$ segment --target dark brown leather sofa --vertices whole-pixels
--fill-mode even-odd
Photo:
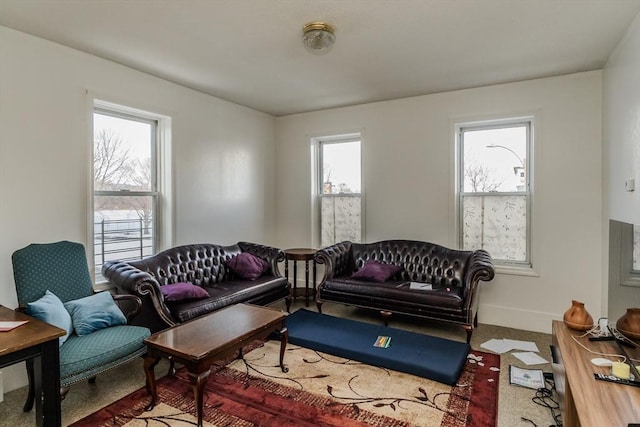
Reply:
[[[374,243],[362,244],[345,241],[320,250],[315,254],[315,261],[325,266],[324,276],[317,289],[317,306],[320,313],[325,300],[381,311],[387,325],[388,317],[393,313],[403,314],[458,324],[466,330],[468,343],[477,324],[477,315],[479,299],[479,281],[491,281],[495,275],[492,259],[485,250],[467,251],[452,250],[429,242],[406,240],[388,240]],[[399,266],[402,270],[383,283],[350,278],[352,274],[362,268],[368,260],[376,260],[380,262]],[[412,281],[432,284],[432,290],[417,290],[409,288]]]
[[[246,242],[240,242],[235,245],[223,246],[212,244],[197,244],[175,247],[141,260],[128,262],[116,261],[107,262],[103,265],[102,274],[117,288],[117,293],[135,295],[141,298],[142,302],[141,312],[132,323],[148,327],[152,333],[236,303],[269,304],[284,298],[289,312],[291,301],[290,284],[279,272],[278,265],[285,257],[282,250],[268,246]],[[263,275],[254,280],[242,279],[227,267],[226,263],[234,256],[242,252],[248,252],[267,261],[270,267]],[[188,282],[204,288],[209,294],[210,298],[168,303],[165,299],[159,287],[180,282]]]

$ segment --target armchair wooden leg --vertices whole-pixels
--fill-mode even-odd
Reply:
[[[25,360],[28,378],[28,393],[26,401],[23,408],[23,412],[28,412],[32,410],[34,403],[35,392],[34,379],[34,363],[32,358]]]
[[[292,298],[289,296],[285,298],[286,309],[287,313],[290,313],[290,309],[292,301]]]
[[[322,306],[323,302],[321,301],[316,301],[316,303],[317,309],[319,313],[322,313]]]
[[[90,378],[89,377],[89,381],[88,379],[89,384],[95,384],[96,382],[96,378],[95,376]]]
[[[32,410],[35,402],[34,369],[34,364],[33,359],[29,359],[25,361],[27,370],[28,380],[28,393],[26,401],[23,407],[23,412],[28,412]],[[64,400],[70,388],[71,387],[60,387],[60,399]],[[95,381],[95,377],[93,377],[94,383]]]

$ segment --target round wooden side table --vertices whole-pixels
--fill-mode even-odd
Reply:
[[[304,294],[306,307],[309,306],[310,289],[309,284],[309,263],[312,262],[313,274],[313,286],[312,291],[313,295],[313,299],[315,299],[316,285],[316,265],[314,258],[316,251],[315,249],[305,248],[292,248],[286,249],[284,251],[286,257],[285,262],[285,275],[289,280],[289,261],[293,261],[293,292],[292,294],[294,299],[298,296],[297,283],[297,261],[305,261],[305,289]]]

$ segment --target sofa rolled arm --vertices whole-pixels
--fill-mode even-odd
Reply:
[[[109,261],[102,265],[102,273],[104,277],[120,291],[127,295],[133,295],[140,298],[141,297],[148,296],[160,318],[170,326],[176,325],[178,321],[174,319],[164,301],[164,297],[160,289],[160,285],[154,276],[135,267],[125,262],[119,261]]]
[[[323,264],[325,265],[323,278],[321,283],[334,277],[341,275],[347,271],[349,267],[348,263],[349,259],[349,255],[351,248],[351,242],[347,241],[344,241],[328,247],[318,250],[314,256],[314,261],[318,264]]]
[[[238,245],[243,252],[247,252],[266,260],[270,265],[273,275],[279,277],[283,277],[279,269],[278,263],[285,261],[285,255],[283,250],[271,246],[248,242],[239,242]]]
[[[464,280],[466,285],[466,293],[475,292],[475,287],[478,285],[479,281],[489,281],[493,279],[495,275],[495,270],[491,255],[487,251],[480,249],[481,250],[476,250],[469,256],[469,263]]]

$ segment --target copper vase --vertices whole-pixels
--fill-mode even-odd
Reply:
[[[568,327],[572,329],[583,331],[591,329],[593,326],[593,320],[592,316],[588,313],[584,306],[584,303],[572,299],[572,304],[570,308],[564,313],[563,320]]]
[[[616,329],[628,338],[636,340],[640,340],[640,308],[628,308],[625,314],[617,321],[616,325]]]

